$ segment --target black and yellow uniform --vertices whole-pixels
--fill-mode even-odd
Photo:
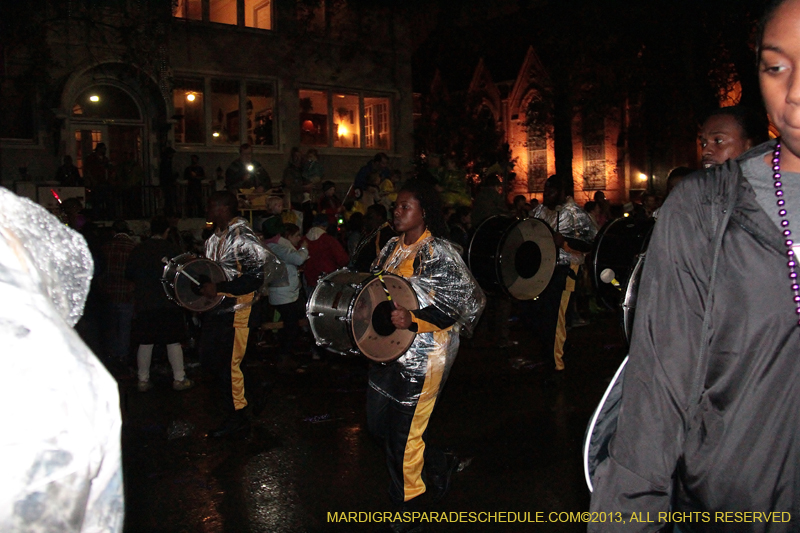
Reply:
[[[247,406],[245,379],[241,366],[246,351],[250,328],[259,326],[258,307],[253,305],[257,291],[263,283],[263,271],[268,253],[243,218],[235,218],[225,231],[215,233],[206,241],[205,256],[221,265],[228,279],[217,284],[217,292],[226,295],[219,306],[205,313],[202,318],[202,333],[200,345],[201,362],[215,377],[222,393],[224,408],[237,411]]]
[[[446,241],[432,237],[426,230],[416,243],[404,246],[402,235],[389,241],[376,261],[375,268],[404,277],[411,282],[420,304],[420,310],[411,311],[412,323],[409,329],[417,333],[414,343],[402,357],[387,364],[373,364],[369,372],[369,385],[367,399],[367,416],[370,431],[383,445],[391,478],[390,497],[397,504],[406,503],[429,491],[434,499],[445,492],[453,464],[442,451],[430,447],[427,442],[428,422],[458,350],[460,328],[474,325],[485,303],[485,298],[455,249]]]

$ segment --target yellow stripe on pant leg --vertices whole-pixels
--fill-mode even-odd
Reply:
[[[231,361],[231,387],[234,406],[235,410],[240,410],[247,406],[247,402],[245,398],[244,379],[240,366],[246,350],[249,333],[249,328],[236,328],[235,331]]]
[[[446,349],[448,344],[449,328],[446,330],[434,332],[434,345],[438,347],[428,355],[428,359],[425,380],[413,417],[406,444],[403,463],[404,491],[404,501],[408,501],[424,493],[427,489],[421,476],[424,465],[425,444],[423,437],[438,396],[446,358]]]
[[[576,280],[568,276],[565,285],[565,289],[562,293],[559,309],[558,320],[555,333],[554,352],[555,367],[557,371],[564,370],[565,366],[563,360],[564,350],[564,346],[566,338],[566,312],[569,302],[571,293],[575,290]],[[573,272],[577,274],[579,265],[571,265],[570,267]]]

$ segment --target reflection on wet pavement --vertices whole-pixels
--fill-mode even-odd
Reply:
[[[209,386],[198,367],[189,371],[199,386],[184,392],[173,392],[165,358],[154,357],[153,390],[139,394],[133,374],[118,375],[124,418],[123,443],[126,501],[125,532],[268,532],[383,531],[386,523],[331,523],[328,516],[333,513],[392,511],[387,492],[389,481],[382,452],[366,430],[365,404],[367,359],[333,356],[313,362],[308,354],[296,357],[303,372],[279,370],[269,348],[252,347],[248,370],[255,379],[272,381],[274,387],[265,410],[255,421],[249,434],[218,440],[205,438],[205,433],[222,420],[214,407]],[[573,330],[567,342],[567,370],[562,382],[550,388],[541,385],[536,343],[522,327],[511,332],[520,345],[504,350],[493,348],[482,333],[463,345],[429,426],[430,442],[472,459],[471,465],[455,476],[450,494],[429,510],[440,512],[513,512],[520,513],[582,511],[588,508],[589,495],[583,480],[580,449],[587,420],[625,351],[614,315],[598,315],[590,326]],[[425,525],[425,531],[586,531],[582,524],[490,524],[441,522]],[[164,365],[164,375],[157,374],[159,364]]]

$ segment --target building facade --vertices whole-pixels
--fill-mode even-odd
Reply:
[[[197,155],[207,177],[213,177],[217,168],[225,169],[237,157],[240,144],[248,143],[275,183],[279,183],[293,147],[318,150],[325,178],[338,183],[342,195],[360,167],[378,152],[387,152],[394,167],[405,170],[413,157],[411,68],[407,24],[402,10],[377,7],[353,7],[342,1],[278,0],[180,0],[165,8],[139,2],[121,0],[104,3],[68,3],[72,8],[49,4],[41,16],[41,30],[30,40],[3,46],[2,85],[6,100],[0,125],[0,175],[3,186],[14,189],[17,182],[43,183],[53,179],[64,155],[70,155],[79,169],[100,141],[106,144],[114,179],[133,195],[158,185],[161,168],[173,150],[171,171],[181,177],[192,155]],[[143,192],[144,216],[157,212],[159,199]]]

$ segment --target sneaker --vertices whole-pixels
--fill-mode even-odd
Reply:
[[[153,385],[151,381],[147,380],[148,381],[139,381],[137,387],[139,392],[146,392],[152,389]]]
[[[194,382],[187,378],[183,378],[185,379],[178,381],[174,379],[172,387],[176,391],[181,391],[186,390],[191,388],[195,385]]]

